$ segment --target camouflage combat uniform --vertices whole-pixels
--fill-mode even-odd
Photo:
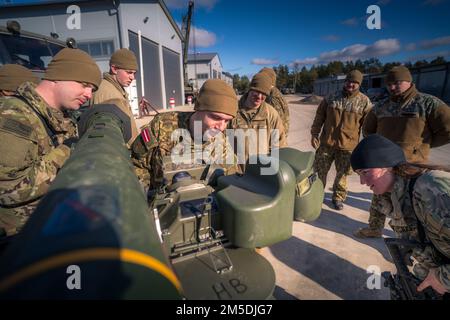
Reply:
[[[374,106],[373,110],[367,116],[363,126],[363,135],[366,136],[373,133],[377,133],[387,138],[396,143],[404,150],[407,162],[426,162],[428,159],[430,148],[441,146],[450,142],[450,109],[446,104],[436,97],[418,92],[413,83],[411,88],[397,98],[392,98],[388,97],[382,100]],[[380,230],[384,228],[386,216],[378,209],[383,205],[377,202],[382,202],[382,197],[374,194],[369,212],[369,228],[373,230]],[[395,232],[415,232],[416,225],[412,225],[405,228],[395,228]]]
[[[147,125],[142,127],[141,133],[133,143],[131,147],[134,165],[136,173],[145,189],[154,189],[161,185],[163,181],[163,158],[171,155],[173,150],[181,145],[183,137],[180,137],[172,142],[172,133],[178,129],[184,129],[186,134],[191,134],[188,132],[190,117],[194,114],[191,112],[168,112],[159,114]],[[220,134],[198,146],[194,146],[194,140],[191,136],[191,150],[176,150],[182,154],[188,154],[192,155],[195,152],[205,152],[209,161],[218,163],[225,170],[225,174],[232,174],[238,172],[237,162],[230,145],[224,134]],[[215,154],[216,143],[223,142],[221,150],[222,154]],[[231,159],[232,164],[226,161]]]
[[[350,95],[346,91],[342,90],[324,99],[320,104],[317,110],[311,129],[311,135],[317,137],[320,135],[320,146],[317,150],[314,163],[314,167],[325,187],[327,175],[333,161],[335,161],[336,171],[336,175],[333,186],[333,200],[342,201],[346,200],[347,190],[346,177],[352,173],[350,162],[351,151],[358,145],[361,128],[365,118],[371,108],[371,102],[366,96],[358,91]]]
[[[108,73],[104,73],[103,78],[97,91],[96,91],[92,100],[94,104],[99,104],[104,103],[109,100],[116,99],[121,101],[122,103],[118,105],[121,110],[130,117],[131,122],[132,136],[128,142],[129,146],[135,139],[139,133],[131,108],[128,98],[128,94],[120,84]]]
[[[35,92],[35,84],[27,82],[19,87],[17,91],[18,97],[8,97],[0,98],[0,225],[9,235],[18,232],[35,208],[40,198],[45,194],[56,175],[70,154],[70,148],[62,143],[68,139],[77,137],[76,124],[62,112],[48,106],[44,100]],[[43,125],[45,120],[48,129]],[[53,136],[49,136],[49,129]]]
[[[230,121],[229,127],[233,129],[243,129],[244,133],[248,129],[256,129],[256,142],[248,138],[245,139],[245,159],[239,159],[241,171],[245,171],[245,165],[243,162],[247,161],[252,151],[250,145],[255,146],[255,151],[259,154],[269,154],[273,146],[282,147],[287,147],[287,141],[283,124],[281,118],[273,107],[264,101],[258,108],[246,109],[243,107],[247,96],[243,96],[239,102],[239,107],[237,115],[232,121]],[[259,141],[258,130],[265,129],[267,133],[266,132],[267,141],[263,143]],[[272,141],[272,130],[278,129],[279,142]],[[236,153],[238,152],[236,144],[237,144],[237,139],[235,139],[234,147]],[[262,150],[258,149],[261,143]]]
[[[392,206],[394,212],[388,213],[388,217],[392,217],[391,225],[409,225],[418,221],[420,222],[424,229],[426,240],[423,247],[413,250],[414,265],[413,266],[413,272],[422,280],[427,276],[428,272],[431,268],[437,268],[437,277],[450,293],[450,172],[434,170],[424,173],[418,177],[414,184],[412,191],[412,199],[410,199],[409,186],[409,180],[405,178],[397,177],[395,184],[391,193]]]
[[[288,103],[286,101],[279,90],[274,86],[271,91],[269,96],[267,96],[266,101],[269,104],[277,111],[282,121],[285,130],[285,134],[286,138],[286,140],[289,132],[290,119]]]

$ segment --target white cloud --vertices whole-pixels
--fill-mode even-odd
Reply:
[[[437,47],[441,46],[450,45],[450,36],[444,36],[446,37],[441,37],[422,41],[419,43],[412,43],[408,44],[405,48],[407,51],[424,50],[428,50]]]
[[[332,42],[336,42],[340,40],[340,37],[336,35],[326,35],[328,36],[324,36],[322,39],[326,41]]]
[[[435,6],[440,4],[444,2],[446,0],[427,0],[423,2],[423,5]]]
[[[417,45],[415,43],[411,43],[407,45],[406,44],[405,49],[408,51],[413,51],[417,50]]]
[[[204,48],[214,46],[217,40],[215,33],[208,31],[207,30],[194,27],[191,28],[189,43],[189,48],[194,48],[194,43],[196,48],[200,48],[198,47]],[[195,37],[195,42],[194,39],[194,35]]]
[[[400,42],[396,39],[381,39],[370,45],[356,44],[346,47],[340,50],[335,50],[321,53],[318,57],[299,59],[292,62],[292,64],[297,63],[300,65],[306,65],[327,63],[331,61],[348,61],[376,57],[387,56],[395,53],[399,51],[401,47]]]
[[[171,8],[177,9],[188,8],[188,0],[165,0],[166,5]],[[215,6],[218,1],[219,0],[195,0],[195,3],[194,8],[198,8],[203,7],[209,10],[210,10]]]
[[[260,58],[256,58],[251,61],[251,64],[258,65],[272,65],[277,64],[280,62],[276,59],[272,59]]]
[[[450,44],[450,36],[445,36],[447,37],[442,37],[424,41],[423,40],[420,44],[420,48],[423,49],[430,49],[436,47]]]
[[[443,51],[432,53],[420,55],[413,56],[408,58],[406,61],[409,61],[414,62],[420,60],[432,60],[438,57],[439,56],[446,57],[450,57],[450,50],[446,50],[448,51]]]
[[[310,65],[318,63],[318,58],[307,58],[303,59],[297,59],[292,62],[289,66],[292,67],[296,64],[300,66]]]
[[[358,25],[358,18],[352,18],[345,20],[341,22],[343,24],[349,26],[354,26]]]

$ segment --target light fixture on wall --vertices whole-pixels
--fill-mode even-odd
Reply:
[[[144,24],[148,22],[149,18],[150,17],[145,17],[143,21],[144,23]]]
[[[172,41],[174,39],[175,35],[174,33],[171,37]]]

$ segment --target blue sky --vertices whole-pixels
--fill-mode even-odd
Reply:
[[[295,61],[300,67],[337,60],[343,61],[378,57],[382,62],[397,61],[403,62],[424,59],[431,60],[440,54],[450,60],[450,0],[348,0],[344,1],[316,0],[195,0],[195,5],[192,36],[195,35],[196,52],[218,52],[225,71],[251,76],[263,67],[284,64],[292,66]],[[175,21],[180,23],[188,7],[188,0],[164,0]],[[381,30],[369,30],[366,25],[366,21],[369,16],[366,12],[369,5],[378,5],[381,11]],[[51,2],[55,0],[0,0],[0,4],[27,2]]]
[[[250,76],[264,66],[291,65],[296,62],[301,66],[327,62],[331,60],[343,60],[376,57],[383,62],[394,61],[402,62],[421,59],[432,59],[437,55],[444,55],[450,61],[450,0],[358,0],[334,1],[316,0],[312,1],[290,0],[267,1],[263,0],[195,0],[194,22],[197,52],[218,52],[225,71]],[[381,11],[381,30],[369,30],[366,25],[366,21],[369,16],[366,11],[369,5],[378,5]],[[165,0],[175,20],[180,23],[183,16],[187,11],[187,0]]]

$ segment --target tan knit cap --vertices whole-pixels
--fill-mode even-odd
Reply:
[[[363,80],[363,74],[358,70],[352,70],[347,74],[346,81],[357,82],[360,86]]]
[[[398,81],[405,81],[412,82],[412,76],[408,68],[404,66],[395,66],[388,72],[385,78],[385,82],[386,84]]]
[[[223,113],[231,116],[236,117],[237,112],[238,108],[238,100],[235,92],[231,86],[226,83],[222,80],[218,79],[209,79],[204,83],[199,92],[199,94],[195,104],[194,110],[199,111],[206,111]]]
[[[131,50],[124,48],[116,51],[115,51],[111,57],[110,62],[110,66],[113,65],[121,69],[138,71],[138,66],[136,56]]]
[[[39,79],[28,69],[22,66],[15,64],[6,64],[0,68],[0,90],[16,91],[19,86],[24,82],[30,81],[28,82],[38,83]]]
[[[100,69],[90,55],[79,49],[64,48],[55,55],[49,65],[43,78],[44,79],[53,81],[57,80],[64,81],[69,81],[86,82],[93,85],[98,88],[102,78]]]
[[[275,86],[276,84],[276,74],[274,70],[271,68],[265,67],[258,72],[259,73],[263,73],[267,74],[270,78],[272,82],[272,85]]]
[[[267,96],[270,95],[271,90],[273,86],[272,81],[270,77],[267,73],[257,73],[252,79],[251,83],[250,84],[250,90],[253,90],[261,93]]]

